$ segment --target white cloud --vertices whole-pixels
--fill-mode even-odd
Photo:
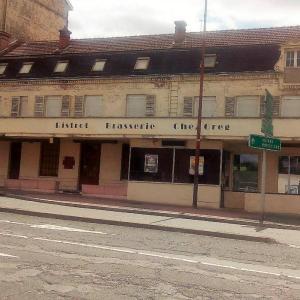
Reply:
[[[203,17],[204,0],[187,0],[183,1],[175,0],[84,0],[71,0],[75,10],[70,15],[70,28],[73,32],[73,37],[77,38],[84,37],[93,37],[116,36],[146,34],[169,33],[174,31],[174,20],[185,20],[188,24],[188,31],[200,31]],[[250,1],[236,0],[208,0],[209,11],[208,12],[208,30],[244,28],[255,27],[265,27],[289,25],[299,25],[300,0],[254,0]]]

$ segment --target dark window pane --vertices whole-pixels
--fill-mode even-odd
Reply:
[[[288,174],[289,172],[289,157],[287,156],[280,156],[279,161],[279,174]]]
[[[233,174],[234,186],[234,190],[237,191],[256,192],[258,188],[258,156],[250,154],[243,154],[239,155],[234,155],[234,170]]]
[[[204,157],[204,164],[203,175],[199,175],[199,184],[207,184],[218,185],[220,178],[220,150],[201,150],[200,156]],[[187,149],[176,149],[175,163],[174,182],[179,183],[194,183],[194,176],[190,174],[190,157],[195,155],[195,150]]]
[[[154,148],[132,148],[131,152],[130,175],[130,180],[142,181],[165,182],[172,182],[172,171],[173,151],[172,149]],[[158,161],[157,172],[147,172],[145,169],[145,159],[146,155],[158,155]],[[152,169],[155,170],[155,168]]]
[[[300,157],[296,156],[292,156],[291,158],[290,156],[290,174],[300,175]]]
[[[59,158],[60,146],[59,142],[50,143],[48,142],[42,142],[41,147],[40,171],[40,176],[49,176],[56,177],[58,176]]]

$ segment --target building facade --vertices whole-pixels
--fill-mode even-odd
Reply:
[[[60,41],[55,42],[26,43],[3,52],[0,61],[0,186],[13,189],[40,190],[48,192],[65,191],[80,192],[84,194],[157,203],[191,205],[193,186],[193,165],[196,129],[196,114],[198,102],[201,35],[196,33],[185,33],[185,23],[177,21],[175,34],[86,40],[71,40],[68,30],[61,31]],[[223,207],[244,209],[252,212],[260,210],[261,152],[248,147],[248,135],[261,133],[261,120],[264,114],[266,89],[274,96],[273,115],[274,135],[282,140],[283,146],[281,152],[267,152],[266,211],[272,213],[300,214],[300,52],[300,26],[278,28],[208,32],[208,50],[205,59],[205,74],[198,206],[217,208]]]
[[[17,39],[26,41],[31,40],[57,40],[59,36],[59,30],[68,24],[68,13],[72,8],[71,3],[67,0],[0,0],[0,30],[9,33],[13,39]]]

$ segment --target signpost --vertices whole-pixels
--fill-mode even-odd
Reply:
[[[262,162],[262,171],[261,192],[261,219],[260,221],[262,225],[264,220],[265,202],[265,194],[266,172],[266,151],[281,151],[281,141],[277,138],[273,138],[273,96],[266,89],[266,96],[264,106],[264,116],[262,120],[261,132],[264,133],[264,136],[260,135],[252,134],[249,137],[249,144],[248,142],[249,147],[262,150],[263,157]]]

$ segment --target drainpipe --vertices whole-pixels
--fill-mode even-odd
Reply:
[[[3,14],[2,19],[3,17],[3,22],[2,24],[1,31],[6,31],[6,24],[7,12],[7,8],[8,0],[4,0],[4,5]]]

